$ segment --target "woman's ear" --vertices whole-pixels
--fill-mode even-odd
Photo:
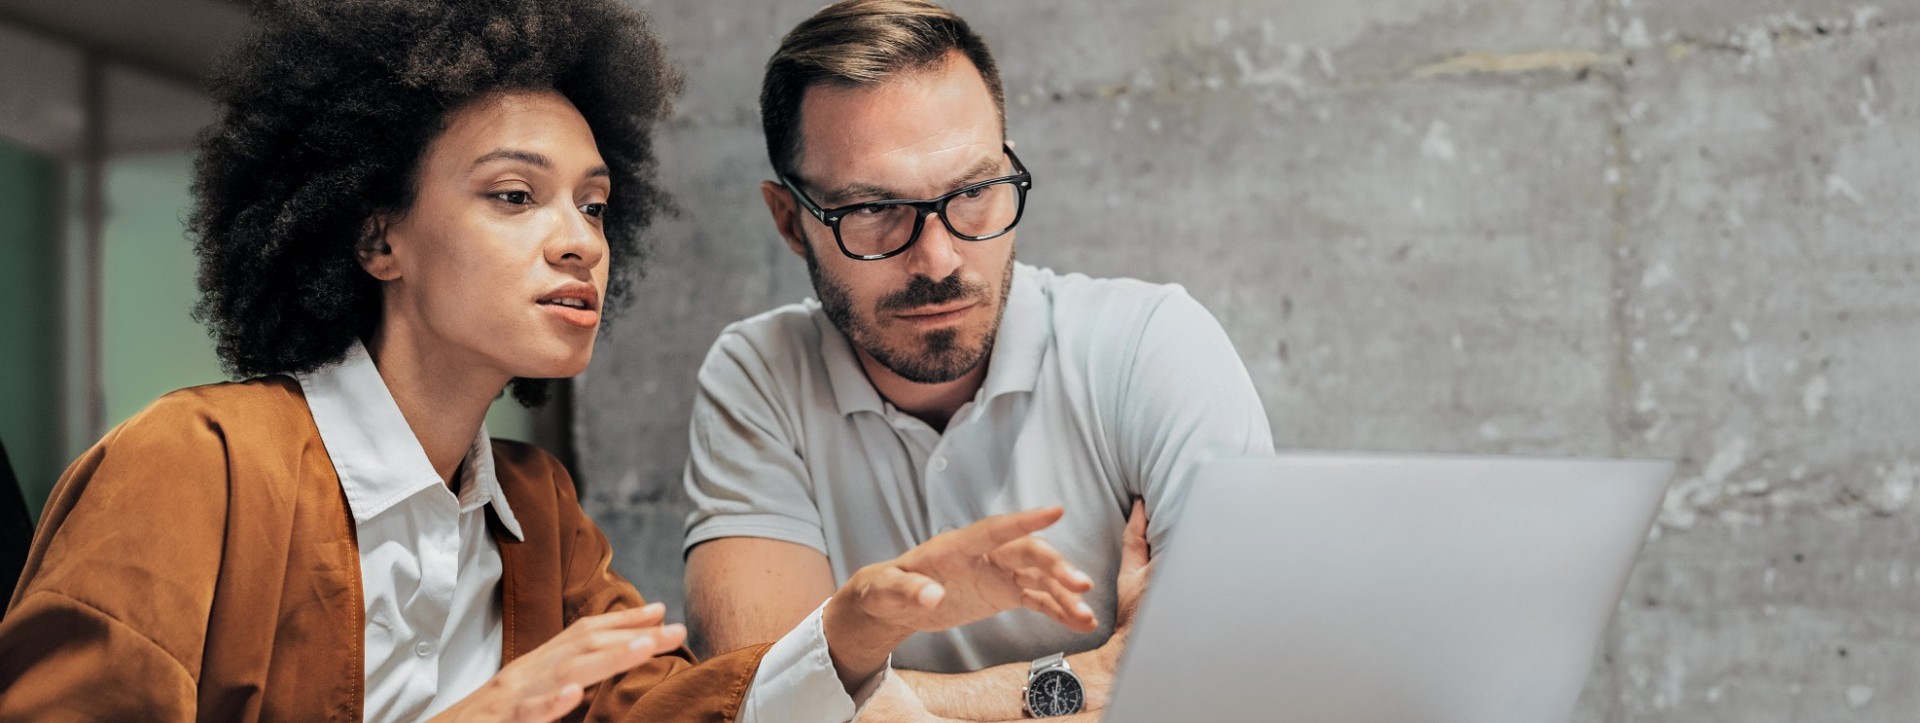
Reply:
[[[356,245],[356,256],[362,268],[379,281],[393,281],[399,277],[399,271],[388,236],[390,227],[388,217],[384,214],[375,214],[368,219],[362,230],[361,236]]]

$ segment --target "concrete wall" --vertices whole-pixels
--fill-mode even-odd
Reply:
[[[1920,509],[1911,504],[1920,475],[1920,280],[1914,186],[1904,177],[1920,157],[1920,1],[1865,5],[1824,0],[1325,0],[1315,3],[1143,0],[1007,3],[953,2],[993,43],[1008,86],[1010,131],[1039,181],[1021,236],[1022,259],[1060,269],[1183,283],[1226,324],[1265,399],[1281,447],[1671,456],[1683,465],[1582,699],[1578,721],[1913,720],[1920,700]],[[664,228],[654,273],[579,384],[576,430],[589,510],[615,539],[622,571],[679,609],[685,427],[695,366],[722,324],[811,293],[801,264],[777,244],[753,184],[768,175],[755,107],[760,69],[781,34],[817,7],[813,1],[716,0],[704,3],[644,2],[688,73],[688,90],[665,144],[666,176],[686,212]]]

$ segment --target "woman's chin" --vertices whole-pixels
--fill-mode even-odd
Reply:
[[[582,348],[549,349],[537,355],[531,354],[521,357],[522,364],[515,365],[515,378],[557,379],[574,377],[585,371],[591,361],[592,349],[590,344]]]

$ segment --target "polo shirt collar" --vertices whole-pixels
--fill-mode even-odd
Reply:
[[[1014,276],[991,356],[980,402],[984,402],[1005,393],[1033,391],[1038,380],[1041,364],[1052,338],[1051,305],[1045,297],[1038,274],[1042,272],[1033,267],[1016,263],[1013,272]]]
[[[443,484],[393,398],[363,344],[355,340],[341,361],[308,373],[293,375],[299,384],[357,523],[363,524],[423,490]],[[460,472],[459,508],[463,513],[490,504],[506,529],[517,539],[525,539],[497,479],[489,435],[483,422],[469,448]]]
[[[1038,378],[1040,366],[1052,334],[1049,307],[1034,267],[1016,263],[1010,288],[981,393],[975,398],[982,403],[1004,393],[1033,391]],[[821,333],[821,354],[837,405],[843,416],[865,411],[884,414],[885,402],[873,386],[849,341],[814,302],[815,322]]]

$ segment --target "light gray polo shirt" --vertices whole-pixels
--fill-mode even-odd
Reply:
[[[954,673],[1096,647],[1110,635],[1122,533],[1132,497],[1144,496],[1149,514],[1149,540],[1158,556],[1181,507],[1188,478],[1199,461],[1218,453],[1271,452],[1272,438],[1265,412],[1242,362],[1218,322],[1179,286],[1066,274],[1017,263],[1007,305],[981,390],[950,419],[944,434],[886,402],[867,379],[849,343],[812,298],[735,323],[724,329],[699,370],[685,487],[693,503],[685,549],[719,537],[759,537],[806,545],[828,556],[837,586],[863,566],[895,557],[940,532],[995,514],[1051,505],[1064,505],[1066,517],[1041,534],[1097,581],[1087,599],[1103,625],[1095,632],[1079,636],[1035,612],[1015,610],[956,630],[916,635],[895,652],[894,667]]]

